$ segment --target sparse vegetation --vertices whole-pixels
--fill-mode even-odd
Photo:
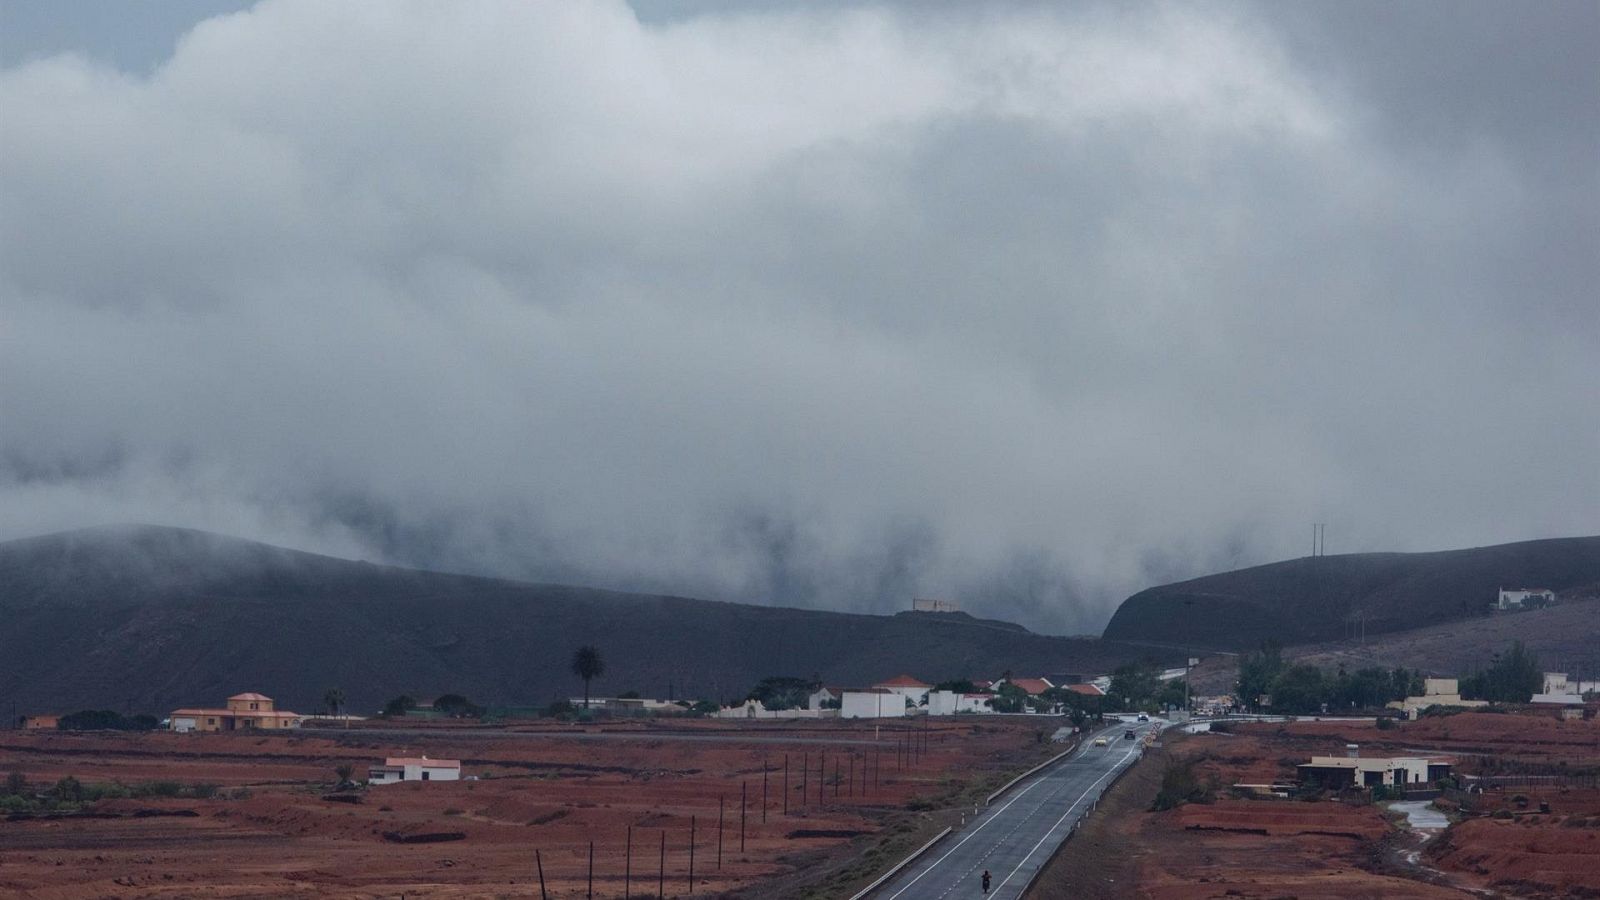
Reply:
[[[84,710],[61,716],[57,728],[66,731],[110,730],[129,731],[148,731],[160,728],[160,722],[155,716],[146,715],[125,716],[110,710]]]
[[[813,680],[787,676],[768,676],[760,680],[745,697],[760,701],[768,710],[781,710],[803,708],[807,705],[810,695],[818,689],[819,683]]]
[[[1460,688],[1463,697],[1498,702],[1527,703],[1533,694],[1539,691],[1542,684],[1542,674],[1537,656],[1528,650],[1521,641],[1514,641],[1505,655],[1495,654],[1494,660],[1488,669],[1474,673],[1461,681]]]
[[[1193,760],[1170,760],[1163,774],[1161,784],[1151,808],[1156,811],[1171,810],[1188,803],[1209,803],[1212,798],[1211,792],[1200,780],[1195,771],[1195,764]]]
[[[436,699],[433,704],[433,709],[452,718],[481,718],[485,712],[485,708],[475,703],[461,694],[447,693]]]

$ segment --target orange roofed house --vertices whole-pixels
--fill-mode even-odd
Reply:
[[[225,708],[186,708],[175,710],[170,714],[170,729],[177,732],[204,731],[238,731],[260,729],[272,730],[299,727],[305,717],[298,713],[276,710],[273,699],[259,693],[247,692],[228,697]]]

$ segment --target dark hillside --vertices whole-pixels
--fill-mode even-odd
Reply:
[[[1203,649],[1244,650],[1270,638],[1286,645],[1336,640],[1350,633],[1353,622],[1364,620],[1366,634],[1374,635],[1485,615],[1501,587],[1537,587],[1570,592],[1600,583],[1600,536],[1532,541],[1464,550],[1408,554],[1388,553],[1309,557],[1213,575],[1142,591],[1123,602],[1103,632],[1107,639],[1154,642]]]
[[[580,692],[582,686],[567,670],[571,651],[586,642],[602,648],[609,672],[593,686],[600,696],[631,689],[665,696],[670,682],[679,697],[733,697],[767,674],[817,675],[833,683],[863,683],[906,671],[928,680],[957,676],[991,677],[1008,668],[1021,672],[1103,671],[1149,650],[1099,641],[1040,636],[1014,625],[946,614],[857,615],[641,595],[425,572],[336,559],[193,531],[142,526],[91,529],[0,544],[0,613],[7,625],[0,663],[0,709],[36,712],[96,707],[163,712],[181,705],[209,704],[242,690],[259,690],[302,712],[313,710],[328,687],[340,687],[355,711],[368,711],[401,692],[423,697],[454,691],[488,703],[538,703]]]

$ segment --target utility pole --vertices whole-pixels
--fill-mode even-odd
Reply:
[[[803,753],[802,768],[802,777],[801,792],[802,798],[801,807],[804,808],[804,805],[808,798],[809,765],[809,752]]]

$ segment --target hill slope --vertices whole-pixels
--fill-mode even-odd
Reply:
[[[1389,553],[1309,557],[1213,575],[1141,591],[1121,604],[1103,634],[1113,640],[1143,640],[1206,649],[1249,650],[1268,638],[1287,645],[1339,639],[1350,632],[1350,622],[1363,617],[1368,636],[1479,616],[1496,598],[1500,587],[1540,587],[1566,591],[1600,585],[1600,536],[1532,541],[1464,550],[1409,554]]]
[[[452,690],[483,702],[540,703],[581,690],[568,671],[569,654],[582,643],[601,647],[609,671],[594,686],[600,695],[632,689],[665,696],[670,682],[679,696],[733,697],[767,674],[818,675],[831,682],[862,683],[906,671],[926,679],[992,675],[1008,668],[1031,673],[1101,671],[1149,650],[1088,639],[1045,637],[1006,623],[985,622],[963,615],[857,615],[641,595],[418,571],[343,560],[198,532],[149,525],[92,529],[0,543],[0,613],[7,625],[0,665],[0,710],[56,711],[90,707],[162,711],[186,704],[214,703],[239,690],[259,690],[300,711],[314,710],[327,687],[341,687],[354,711],[370,710],[401,692],[425,697]]]
[[[1342,665],[1351,671],[1369,666],[1419,668],[1427,674],[1442,677],[1462,677],[1487,666],[1495,654],[1504,653],[1513,641],[1522,641],[1548,671],[1563,671],[1589,680],[1600,676],[1600,598],[1587,598],[1543,609],[1505,615],[1483,616],[1377,636],[1287,647],[1284,652],[1288,660],[1313,664],[1330,671]],[[1193,673],[1195,691],[1206,694],[1230,692],[1237,680],[1237,657],[1220,655],[1207,658]]]

